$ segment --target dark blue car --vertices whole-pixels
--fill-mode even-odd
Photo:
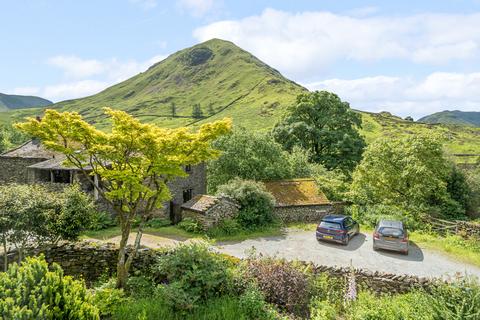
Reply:
[[[352,237],[360,232],[359,224],[350,217],[342,215],[326,215],[317,227],[316,234],[317,241],[324,240],[338,242],[347,245],[349,241]]]

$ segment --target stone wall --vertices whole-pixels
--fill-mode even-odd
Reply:
[[[326,215],[336,213],[341,213],[343,210],[343,206],[338,203],[333,203],[331,204],[322,205],[300,206],[275,207],[273,212],[275,216],[285,223],[294,222],[318,222]]]
[[[42,252],[45,256],[46,260],[50,263],[54,262],[59,264],[63,269],[65,274],[84,278],[89,284],[105,274],[113,274],[116,268],[116,264],[118,252],[118,247],[112,244],[100,244],[93,242],[79,242],[77,243],[66,243],[55,246],[31,250],[30,255],[36,255]],[[404,275],[400,275],[378,272],[374,272],[361,269],[354,269],[356,277],[356,281],[359,288],[369,289],[377,293],[405,293],[415,289],[427,289],[433,285],[437,280],[428,278]],[[134,260],[131,272],[138,270],[148,272],[159,257],[163,255],[162,251],[150,249],[141,249]],[[344,279],[351,273],[350,268],[335,267],[316,265],[309,263],[304,264],[310,266],[314,273],[318,274],[325,273],[332,277]],[[16,260],[16,252],[11,252],[8,256],[10,261]],[[0,254],[0,266],[3,265],[3,256]]]
[[[188,189],[192,189],[192,198],[196,195],[202,194],[206,194],[207,188],[207,182],[206,165],[203,163],[198,165],[191,167],[191,171],[187,177],[183,178],[178,178],[172,181],[167,184],[169,188],[172,195],[172,199],[169,203],[165,203],[164,207],[161,211],[167,214],[170,212],[170,207],[173,203],[174,206],[179,206],[184,203],[183,198],[183,191]],[[180,213],[179,207],[176,212]]]
[[[406,275],[402,275],[379,272],[374,272],[362,269],[354,269],[356,281],[358,288],[368,289],[378,294],[386,294],[384,293],[397,294],[406,293],[416,289],[423,289],[427,290],[439,280],[429,278]],[[332,277],[346,279],[351,273],[351,269],[347,268],[324,266],[319,266],[311,265],[316,274],[325,273]]]
[[[457,234],[467,238],[472,237],[479,239],[480,239],[480,224],[478,223],[469,222],[461,221],[457,221],[456,232]]]
[[[19,184],[29,183],[31,179],[29,175],[29,171],[27,167],[45,160],[44,158],[28,158],[8,157],[4,157],[0,156],[0,183],[21,183]]]
[[[65,243],[59,245],[33,249],[28,250],[27,255],[33,256],[41,253],[45,255],[46,261],[50,263],[54,262],[60,265],[63,269],[65,274],[85,279],[88,284],[96,280],[101,276],[106,274],[111,275],[116,272],[116,263],[118,256],[118,247],[112,243],[103,244],[99,244],[95,242],[85,242]],[[138,270],[148,272],[150,267],[155,263],[157,257],[161,255],[160,251],[149,249],[141,249],[138,253],[132,264],[132,272]],[[9,263],[17,261],[18,257],[16,252],[13,251],[8,254]],[[0,254],[0,266],[3,266],[5,256]],[[132,249],[130,247],[127,253]]]
[[[216,197],[217,202],[210,207],[206,212],[202,213],[197,212],[186,208],[182,208],[182,218],[193,218],[201,223],[205,230],[217,225],[225,219],[229,218],[233,218],[237,216],[239,211],[240,206],[232,199],[225,197]]]

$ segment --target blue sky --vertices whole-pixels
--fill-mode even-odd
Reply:
[[[279,70],[286,76],[312,89],[324,89],[334,91],[355,108],[372,111],[386,110],[403,116],[410,115],[417,117],[437,111],[452,109],[480,111],[480,0],[392,1],[356,1],[350,0],[298,1],[156,0],[49,0],[0,0],[0,71],[0,92],[37,95],[56,101],[90,95],[146,69],[150,65],[181,49],[214,37],[230,40]]]

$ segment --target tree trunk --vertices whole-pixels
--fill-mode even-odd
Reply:
[[[142,221],[139,226],[137,234],[135,239],[134,248],[133,252],[130,254],[126,262],[126,268],[127,272],[129,271],[131,264],[137,253],[141,243],[141,239],[143,234],[143,229],[146,221]]]
[[[119,249],[117,267],[117,279],[116,288],[125,288],[128,275],[128,270],[126,264],[126,245],[127,245],[131,229],[131,222],[127,219],[122,225],[122,234],[120,242]]]

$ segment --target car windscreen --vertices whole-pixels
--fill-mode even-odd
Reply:
[[[400,228],[385,227],[381,227],[380,229],[379,227],[378,233],[379,233],[383,236],[400,238],[404,236],[403,230],[399,229]]]
[[[320,223],[320,227],[323,228],[330,229],[341,230],[342,228],[340,224],[338,223],[323,221]]]

